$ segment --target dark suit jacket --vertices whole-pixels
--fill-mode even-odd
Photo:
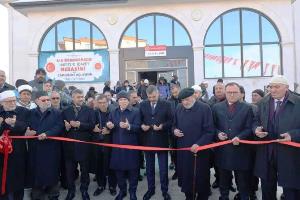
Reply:
[[[2,88],[0,88],[0,93],[8,90],[15,90],[15,87],[5,82]]]
[[[74,105],[71,105],[65,109],[62,113],[63,119],[69,122],[72,120],[75,121],[80,121],[80,127],[78,128],[72,128],[68,131],[65,131],[65,133],[64,137],[80,140],[87,141],[91,141],[92,139],[92,132],[95,126],[95,111],[90,108],[86,106],[82,106],[80,111],[79,112],[77,117],[75,116],[75,112],[73,106]],[[72,159],[78,161],[84,161],[88,160],[90,152],[90,145],[77,143],[66,142],[64,145],[64,154],[66,159]]]
[[[213,114],[217,141],[219,141],[218,137],[218,133],[222,132],[226,133],[230,140],[237,136],[240,139],[244,139],[249,140],[253,138],[252,129],[253,117],[253,113],[251,105],[244,102],[237,102],[235,105],[235,111],[231,114],[229,113],[228,108],[229,106],[227,100],[222,102],[218,103],[213,106]],[[233,144],[230,144],[220,147],[215,150],[216,154],[216,164],[219,168],[223,169],[232,170],[250,170],[252,166],[251,153],[251,149],[249,145],[241,144],[234,146]]]
[[[148,100],[141,102],[140,107],[141,119],[141,123],[152,127],[147,131],[146,132],[142,131],[143,137],[144,145],[149,146],[164,147],[168,147],[168,132],[172,126],[173,114],[170,103],[164,100],[158,100],[155,109],[154,115],[152,115],[152,111],[150,102],[151,101]],[[162,130],[158,131],[153,130],[153,125],[160,126],[158,125],[163,124]]]
[[[272,144],[275,149],[277,153],[278,180],[278,184],[283,187],[300,190],[300,149],[280,144]],[[256,138],[258,140],[270,140],[271,135],[275,136],[276,138],[280,138],[280,134],[288,132],[291,136],[293,142],[300,142],[300,119],[299,115],[300,111],[300,98],[293,93],[289,92],[285,103],[284,103],[279,115],[278,129],[278,133],[269,133],[266,137],[262,139]],[[268,164],[269,154],[268,147],[270,145],[258,145],[257,147],[255,167],[254,174],[263,179],[266,179],[267,172],[269,167]],[[253,132],[257,126],[262,126],[266,131],[269,124],[269,117],[271,97],[268,95],[259,102],[258,107],[257,117],[254,123]]]

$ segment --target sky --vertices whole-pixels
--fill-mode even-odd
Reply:
[[[7,75],[7,80],[9,80],[9,73],[8,75],[9,69],[9,59],[8,34],[8,12],[6,8],[2,5],[0,5],[0,22],[1,26],[0,37],[0,69],[5,71]]]

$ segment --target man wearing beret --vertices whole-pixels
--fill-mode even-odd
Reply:
[[[51,108],[50,98],[46,92],[42,91],[37,91],[35,97],[35,103],[37,104],[37,108],[30,110],[29,125],[26,131],[26,135],[30,136],[34,135],[38,136],[38,139],[28,141],[29,157],[29,162],[30,176],[32,188],[32,199],[37,200],[42,199],[46,197],[51,200],[58,200],[59,194],[59,187],[58,187],[60,163],[60,142],[51,140],[47,140],[47,137],[52,136],[59,136],[63,133],[64,127],[63,121],[60,113],[58,110]]]
[[[270,82],[270,94],[263,98],[258,104],[258,109],[257,118],[254,124],[254,129],[257,140],[277,140],[283,142],[300,142],[300,119],[299,115],[300,111],[300,101],[299,97],[289,91],[289,85],[286,77],[279,75],[273,77]],[[254,170],[255,175],[261,178],[262,196],[262,200],[272,200],[276,199],[277,181],[279,186],[282,186],[284,194],[286,200],[296,200],[300,199],[300,149],[298,148],[276,143],[260,145],[257,146],[255,169]]]
[[[210,193],[210,159],[209,157],[210,153],[208,150],[202,151],[197,155],[197,148],[201,145],[205,145],[213,142],[214,134],[213,119],[211,110],[208,105],[196,100],[194,96],[194,89],[190,88],[185,88],[179,92],[179,98],[183,104],[178,105],[175,114],[173,132],[177,139],[177,147],[180,148],[190,147],[191,152],[187,151],[177,151],[177,162],[178,184],[181,188],[181,191],[185,193],[186,200],[193,200],[193,192],[198,194],[196,200],[207,200]],[[196,165],[196,173],[194,178],[194,156],[197,156]],[[195,186],[195,191],[193,191],[193,186]],[[195,181],[195,185],[193,185],[193,181]]]
[[[72,91],[72,105],[68,106],[62,113],[63,118],[65,126],[65,132],[64,137],[75,139],[83,141],[92,141],[92,132],[95,126],[95,115],[94,110],[83,104],[84,100],[84,95],[82,90],[76,89]],[[87,144],[76,143],[72,143],[66,142],[63,146],[65,162],[67,179],[68,194],[67,195],[66,200],[72,200],[75,196],[76,189],[75,182],[75,174],[78,164],[80,165],[81,175],[80,181],[81,183],[80,189],[82,196],[82,200],[89,200],[90,198],[88,193],[88,189],[90,180],[89,175],[89,160],[90,156],[91,146]]]
[[[6,184],[6,190],[4,195],[0,195],[0,199],[6,200],[11,199],[18,200],[22,200],[24,196],[25,179],[26,159],[25,161],[27,151],[26,146],[25,140],[12,140],[13,152],[9,155],[8,160],[8,164]],[[16,136],[24,136],[28,125],[27,119],[29,115],[29,111],[27,109],[20,107],[16,105],[16,99],[15,94],[13,90],[8,90],[0,93],[0,104],[2,105],[0,108],[0,133],[1,137],[5,129],[10,131],[9,135]],[[3,161],[4,157],[3,154],[0,154],[0,180],[2,180]],[[1,189],[1,182],[0,187]]]
[[[110,113],[108,121],[106,125],[108,129],[110,129],[112,136],[112,141],[114,144],[133,145],[138,145],[138,133],[140,132],[140,128],[141,124],[139,110],[130,106],[129,101],[129,97],[126,91],[120,91],[117,96],[119,107]],[[118,184],[120,191],[115,200],[122,200],[127,194],[127,187],[126,178],[128,177],[129,186],[130,200],[137,200],[136,193],[138,183],[139,169],[139,152],[136,150],[121,149],[117,148],[113,148],[112,151],[110,165],[111,169],[115,170],[116,175]]]

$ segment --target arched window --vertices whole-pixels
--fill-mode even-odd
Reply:
[[[59,21],[49,28],[44,35],[40,43],[39,50],[39,68],[44,68],[47,72],[48,77],[55,80],[56,79],[64,80],[66,82],[103,82],[109,79],[109,56],[107,48],[108,48],[107,42],[103,34],[96,25],[84,19],[78,18],[68,18]]]
[[[268,17],[257,11],[245,8],[240,8],[227,11],[214,20],[207,31],[204,42],[204,64],[205,78],[234,77],[255,77],[272,76],[281,73],[281,41],[278,29]]]
[[[149,46],[157,45],[176,46],[191,46],[191,42],[190,37],[184,26],[177,20],[169,16],[161,14],[148,14],[137,19],[130,24],[124,32],[122,38],[120,42],[120,48],[135,48]]]

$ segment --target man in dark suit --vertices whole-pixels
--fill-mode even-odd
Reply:
[[[8,90],[15,90],[15,87],[7,83],[6,82],[6,76],[5,71],[1,70],[0,71],[0,93]]]
[[[72,98],[73,104],[66,108],[62,113],[65,124],[65,133],[64,137],[86,141],[91,141],[92,137],[92,131],[95,126],[95,117],[94,110],[84,105],[83,106],[84,99],[84,95],[82,90],[76,89],[72,92]],[[75,196],[75,173],[79,162],[81,173],[81,183],[80,192],[81,190],[83,200],[89,200],[88,188],[89,184],[89,173],[88,169],[90,149],[90,145],[86,144],[74,143],[68,143],[66,142],[63,147],[64,147],[64,152],[66,169],[68,189],[66,200],[72,200]]]
[[[215,150],[216,164],[219,170],[219,186],[221,195],[220,200],[229,200],[229,194],[232,177],[232,171],[234,171],[237,184],[241,200],[249,200],[250,190],[249,180],[252,166],[251,149],[248,145],[238,143],[240,139],[252,139],[252,131],[253,113],[251,105],[240,101],[240,87],[235,81],[227,84],[225,88],[226,96],[226,101],[218,103],[213,106],[213,110],[214,122],[217,136],[217,140],[221,141],[228,140],[232,140],[233,144],[226,145],[218,148]]]
[[[300,119],[299,115],[300,111],[300,101],[299,97],[289,91],[289,87],[288,80],[283,76],[279,75],[272,78],[270,82],[270,94],[263,98],[258,104],[257,118],[253,127],[258,140],[278,140],[282,142],[300,142]],[[256,159],[254,173],[261,178],[262,194],[262,200],[272,200],[276,199],[277,181],[279,186],[282,186],[284,194],[286,200],[296,200],[300,199],[300,149],[281,144],[274,143],[272,144],[261,145],[257,146]]]
[[[163,147],[167,148],[169,144],[168,139],[168,131],[172,125],[173,114],[172,113],[171,104],[165,100],[159,99],[159,93],[157,87],[150,85],[146,91],[148,99],[144,101],[140,104],[141,121],[142,125],[141,125],[144,143],[145,146]],[[155,193],[155,155],[157,154],[159,166],[161,188],[164,200],[172,199],[168,193],[168,152],[162,151],[157,152],[153,151],[145,151],[146,163],[146,167],[148,186],[148,190],[144,196],[142,200],[149,200]]]

